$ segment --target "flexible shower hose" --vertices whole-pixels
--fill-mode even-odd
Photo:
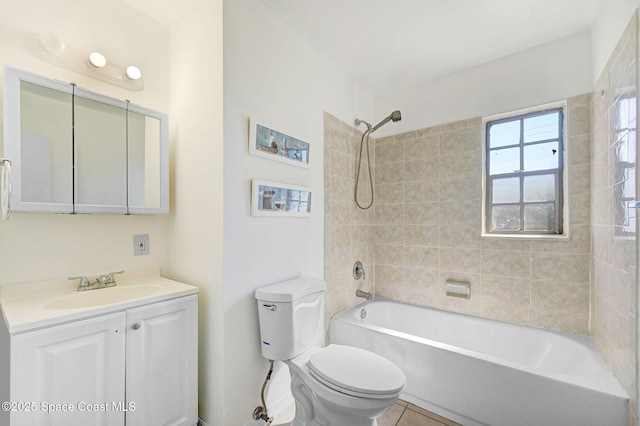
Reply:
[[[354,195],[354,199],[356,204],[359,208],[364,210],[369,209],[373,205],[374,201],[374,189],[372,177],[371,166],[369,143],[369,134],[371,133],[371,129],[367,129],[363,134],[361,140],[358,162]],[[367,160],[369,180],[370,184],[371,194],[371,198],[370,203],[366,206],[361,205],[358,199],[358,194],[359,180],[362,157],[363,146],[366,144]]]

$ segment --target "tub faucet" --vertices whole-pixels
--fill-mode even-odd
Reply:
[[[366,292],[358,289],[357,291],[356,289],[356,296],[359,297],[365,298],[367,300],[371,300],[373,296],[372,295],[370,292]]]

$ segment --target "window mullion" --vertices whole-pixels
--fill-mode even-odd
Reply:
[[[520,139],[519,143],[520,153],[519,151],[520,157],[519,181],[520,189],[520,231],[524,231],[524,171],[525,173],[524,164],[524,119],[520,119]]]

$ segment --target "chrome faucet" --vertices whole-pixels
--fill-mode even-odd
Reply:
[[[114,274],[121,274],[125,272],[123,271],[119,271],[117,272],[112,272],[105,275],[102,275],[96,278],[96,283],[100,283],[102,286],[107,287],[111,287],[116,285],[116,280],[115,282]]]
[[[77,291],[83,291],[91,289],[91,286],[87,277],[85,276],[78,276],[76,277],[68,277],[68,280],[73,280],[80,279],[80,283],[78,286]]]
[[[356,289],[356,297],[361,297],[366,299],[367,300],[371,300],[373,296],[372,295],[370,292],[366,292],[358,289],[357,291]]]
[[[125,271],[119,271],[117,272],[113,272],[103,275],[101,275],[95,279],[95,282],[91,285],[89,280],[86,276],[68,277],[69,281],[70,280],[80,279],[80,283],[78,286],[77,291],[82,291],[93,290],[108,287],[112,287],[116,285],[114,274],[121,274]]]

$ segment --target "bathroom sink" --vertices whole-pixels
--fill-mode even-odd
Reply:
[[[59,310],[83,308],[118,303],[150,296],[162,289],[154,285],[136,285],[134,286],[118,286],[81,292],[77,292],[68,296],[54,300],[44,305],[44,309]]]

